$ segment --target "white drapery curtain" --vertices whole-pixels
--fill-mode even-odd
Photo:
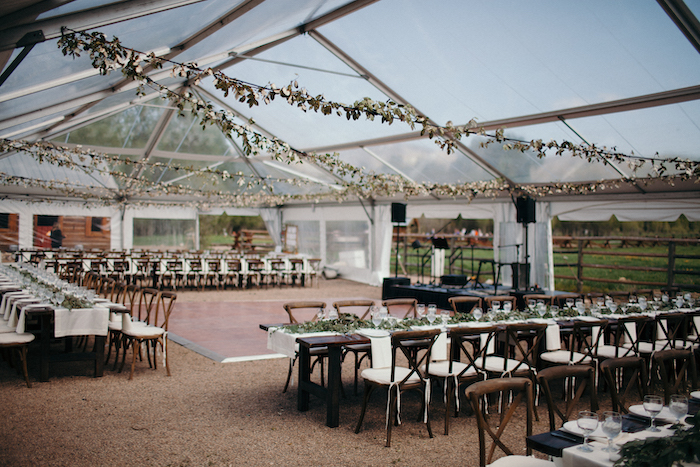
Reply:
[[[266,226],[268,232],[272,238],[276,246],[282,246],[281,232],[282,226],[282,221],[281,210],[278,208],[262,208],[260,211],[260,215]]]
[[[390,268],[390,262],[394,247],[392,244],[392,239],[393,225],[391,221],[391,205],[377,205],[372,208],[373,223],[371,227],[373,232],[371,244],[372,248],[372,260],[371,264],[372,272],[372,277],[371,284],[379,286],[383,283],[383,279],[392,275]]]

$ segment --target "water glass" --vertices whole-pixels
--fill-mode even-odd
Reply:
[[[613,439],[617,437],[620,433],[622,428],[622,418],[620,413],[611,411],[607,411],[603,413],[602,430],[608,439],[608,445],[602,450],[606,452],[615,452],[618,450],[613,445]]]
[[[531,313],[533,313],[537,304],[537,302],[533,299],[529,299],[528,302],[527,306]]]
[[[512,302],[508,301],[504,301],[503,304],[503,309],[505,313],[510,313],[510,312],[512,309]]]
[[[371,320],[374,326],[377,327],[382,323],[383,318],[380,312],[378,307],[374,306],[372,307],[371,316]]]
[[[497,313],[500,309],[500,301],[492,301],[491,304],[492,309],[493,313]]]
[[[567,298],[566,301],[566,307],[570,309],[571,308],[573,307],[574,303],[574,299],[572,298]]]
[[[473,308],[472,313],[473,316],[477,321],[480,320],[483,315],[483,312],[481,308],[477,306]]]
[[[425,316],[426,310],[426,309],[424,304],[417,304],[416,311],[417,314],[419,319],[424,317],[422,316]]]
[[[598,420],[598,415],[594,412],[585,410],[580,412],[576,423],[583,433],[584,437],[584,443],[577,448],[580,450],[586,452],[592,452],[593,448],[589,445],[588,440],[589,436],[597,429],[599,421]]]
[[[671,395],[669,403],[669,409],[671,413],[676,419],[676,424],[680,424],[681,419],[685,417],[688,413],[688,398],[684,395],[679,394]]]
[[[643,406],[645,410],[649,415],[651,419],[651,425],[648,430],[652,432],[658,432],[661,430],[655,426],[655,419],[663,408],[663,400],[661,396],[653,395],[646,395],[643,402]]]

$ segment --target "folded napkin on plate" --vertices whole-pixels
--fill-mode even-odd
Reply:
[[[57,337],[88,335],[94,335],[105,336],[108,334],[109,314],[109,309],[101,307],[69,310],[65,308],[57,308],[54,312],[55,328],[54,333],[56,338]]]

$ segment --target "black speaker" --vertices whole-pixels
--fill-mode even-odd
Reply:
[[[529,223],[535,223],[535,199],[525,196],[521,196],[516,199],[517,222],[526,224]]]
[[[392,223],[406,223],[406,204],[400,203],[392,203],[391,207],[392,211]]]

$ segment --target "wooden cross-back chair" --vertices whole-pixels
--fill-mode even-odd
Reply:
[[[395,298],[382,301],[382,306],[386,307],[390,315],[404,318],[417,318],[417,312],[416,310],[418,302],[416,298]]]
[[[302,301],[300,302],[292,302],[284,304],[283,307],[287,313],[289,318],[289,324],[299,324],[298,320],[294,315],[294,310],[304,310],[312,312],[312,317],[306,321],[316,321],[318,318],[318,314],[324,312],[327,303],[319,301]],[[318,362],[320,367],[321,379],[321,385],[324,386],[324,359],[328,357],[328,347],[314,347],[309,349],[310,358],[314,359],[310,369],[311,373]],[[287,376],[283,391],[284,394],[287,391],[290,384],[294,366],[299,353],[295,353],[294,357],[289,359],[289,367]]]
[[[401,393],[411,390],[418,390],[424,395],[421,407],[421,417],[426,425],[430,438],[434,437],[430,425],[428,405],[429,386],[421,367],[429,372],[431,352],[436,339],[440,333],[439,329],[411,331],[396,331],[391,336],[391,346],[392,362],[390,367],[365,369],[362,373],[365,385],[362,410],[354,433],[359,433],[362,425],[370,396],[376,388],[385,388],[389,391],[388,398],[386,428],[386,446],[390,448],[393,423],[400,423],[399,402]],[[409,363],[405,367],[397,364],[397,355],[403,355]],[[419,357],[414,359],[417,349],[423,354]]]
[[[476,307],[483,308],[482,301],[481,297],[467,296],[453,296],[448,298],[448,302],[453,310],[454,314],[461,313],[468,313],[472,311],[472,309]]]
[[[654,353],[652,359],[652,386],[656,383],[662,386],[664,394],[665,404],[668,405],[671,394],[681,394],[689,392],[688,389],[692,390],[697,388],[698,384],[697,379],[697,369],[693,350],[675,349],[669,349],[660,351]]]
[[[115,350],[115,360],[113,369],[116,369],[119,361],[119,354],[121,346],[121,341],[122,319],[121,314],[117,313],[110,313],[109,329],[107,343],[108,348],[107,355],[105,359],[105,365],[110,361],[111,354],[113,346]],[[111,300],[115,303],[121,303],[128,311],[129,315],[134,316],[134,311],[138,305],[140,300],[141,288],[134,284],[130,284],[126,285],[122,283],[123,289],[119,301]]]
[[[364,359],[371,358],[371,345],[362,343],[364,344],[350,344],[343,347],[343,353],[342,355],[343,361],[348,353],[352,353],[354,357],[354,395],[358,392],[359,369]],[[333,303],[333,307],[337,310],[338,314],[357,311],[358,309],[361,314],[360,319],[370,319],[370,310],[376,303],[371,300],[341,300]]]
[[[178,295],[173,292],[156,292],[154,303],[147,310],[146,325],[137,325],[131,321],[131,316],[123,314],[122,335],[123,346],[125,354],[128,347],[132,346],[132,360],[129,380],[133,379],[137,352],[140,354],[141,345],[145,343],[149,366],[157,370],[157,348],[161,348],[166,369],[167,376],[171,376],[167,346],[167,334],[169,319]],[[124,367],[125,359],[119,370],[120,373]],[[151,362],[151,348],[153,358]]]
[[[555,430],[571,419],[572,414],[576,412],[586,388],[588,388],[590,403],[590,410],[596,413],[598,409],[598,405],[596,385],[596,373],[593,367],[588,365],[559,365],[540,370],[537,375],[537,380],[541,390],[545,397],[549,412],[550,432]],[[563,391],[563,408],[558,405],[552,390],[553,383],[561,383]],[[558,427],[556,421],[557,416],[560,422]]]
[[[610,358],[603,361],[599,367],[605,379],[611,395],[612,407],[613,411],[619,412],[624,414],[629,413],[629,408],[632,403],[633,394],[636,393],[637,397],[634,402],[638,402],[642,401],[648,390],[647,365],[642,357],[629,356],[631,357]]]
[[[450,356],[447,361],[433,361],[430,365],[428,375],[433,381],[441,381],[445,394],[445,425],[444,429],[445,435],[449,434],[450,419],[453,412],[455,417],[459,415],[460,389],[463,384],[483,378],[483,373],[479,368],[483,368],[483,361],[489,348],[495,344],[494,340],[499,327],[484,323],[484,326],[466,327],[456,327],[451,329],[450,334],[451,343]],[[454,402],[454,411],[451,409]]]
[[[479,467],[502,465],[553,466],[551,462],[513,455],[517,452],[521,452],[522,447],[513,447],[506,444],[504,434],[514,416],[519,407],[524,406],[526,414],[525,436],[512,436],[507,439],[522,440],[532,435],[532,422],[534,409],[533,392],[533,383],[529,378],[506,378],[492,379],[474,383],[466,388],[465,395],[471,403],[473,410],[476,415],[479,439]],[[487,408],[488,401],[490,395],[499,395],[498,399],[504,402],[505,406],[500,415],[489,414]],[[508,457],[493,462],[497,449]],[[532,452],[531,446],[525,444],[526,455],[530,456]],[[487,438],[490,443],[487,447]]]
[[[640,315],[638,316],[624,316],[618,319],[613,328],[612,339],[611,343],[600,343],[596,353],[596,359],[601,360],[609,358],[616,358],[638,356],[640,338],[645,332],[646,327],[654,322],[652,318]]]
[[[597,320],[574,321],[573,329],[571,333],[568,337],[567,350],[555,350],[543,352],[539,356],[541,363],[549,365],[559,365],[563,364],[574,365],[580,364],[593,365],[599,344],[603,339],[608,322],[605,318]]]

